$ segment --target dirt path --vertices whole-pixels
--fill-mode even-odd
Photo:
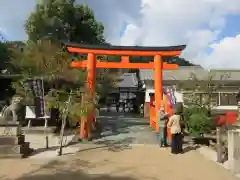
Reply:
[[[76,154],[64,156],[47,162],[46,159],[26,159],[22,161],[20,160],[1,160],[0,167],[0,179],[3,180],[13,179],[24,180],[47,180],[63,180],[67,179],[76,180],[82,179],[87,180],[166,180],[200,180],[204,179],[208,180],[238,180],[238,178],[234,177],[230,172],[211,161],[206,159],[196,151],[189,151],[188,153],[181,155],[171,155],[168,149],[160,149],[159,147],[151,145],[145,146],[135,146],[122,148],[120,151],[114,151],[113,146],[112,148],[94,145],[82,145],[81,151]],[[115,147],[115,150],[119,150],[119,147]]]

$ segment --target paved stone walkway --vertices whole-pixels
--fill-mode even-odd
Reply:
[[[119,143],[140,144],[158,144],[156,133],[155,133],[149,128],[148,123],[149,125],[148,120],[145,119],[140,117],[134,117],[133,118],[131,114],[124,113],[126,114],[120,113],[103,113],[103,117],[101,115],[99,119],[103,125],[104,129],[103,130],[103,136],[100,140],[95,140],[95,142],[102,142],[107,141],[105,142]]]

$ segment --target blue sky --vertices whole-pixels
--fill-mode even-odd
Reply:
[[[225,27],[223,28],[222,32],[219,37],[219,39],[223,38],[227,36],[233,37],[240,33],[240,15],[229,15],[227,18]]]
[[[122,28],[121,27],[119,34],[121,38],[123,36],[128,24],[129,23],[124,22]]]
[[[240,19],[240,15],[228,15],[226,18],[226,22],[225,26],[222,30],[220,34],[219,34],[217,38],[214,42],[216,42],[216,43],[223,39],[223,38],[228,37],[234,37],[239,34],[240,34],[240,23],[238,23]],[[208,54],[211,54],[213,52],[213,48],[210,48],[210,47],[206,49],[206,53]]]
[[[35,4],[36,1],[32,0],[24,0],[20,1],[23,3],[18,3],[17,4],[15,0],[1,0],[0,3],[0,10],[1,14],[0,19],[0,30],[5,36],[8,40],[25,40],[27,37],[24,30],[24,23],[31,11],[34,10]]]

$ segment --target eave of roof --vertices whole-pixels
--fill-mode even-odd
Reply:
[[[68,47],[74,47],[79,48],[86,49],[109,50],[123,50],[142,51],[181,51],[185,49],[186,47],[186,45],[170,46],[157,47],[143,46],[124,46],[106,45],[98,45],[82,44],[70,42],[63,42],[63,46],[64,45]]]

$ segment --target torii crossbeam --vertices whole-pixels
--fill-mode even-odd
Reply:
[[[122,69],[120,68],[147,69],[154,69],[154,77],[155,99],[155,114],[159,110],[163,96],[163,77],[162,70],[178,70],[178,64],[169,64],[162,61],[162,56],[179,56],[186,46],[184,45],[179,46],[159,47],[150,47],[128,46],[104,46],[86,45],[70,43],[65,43],[68,52],[73,53],[88,54],[87,59],[82,61],[72,62],[72,68],[87,68],[88,73],[87,76],[88,87],[93,96],[95,92],[95,79],[96,73],[95,75],[96,68],[117,68]],[[129,56],[154,56],[154,62],[146,63],[129,63]],[[101,62],[96,60],[96,55],[112,55],[121,56],[121,62]],[[90,127],[86,127],[90,123],[84,123],[80,133],[81,138],[87,138],[87,133],[83,133]],[[159,131],[159,126],[156,120],[156,128],[155,126],[156,131]]]

